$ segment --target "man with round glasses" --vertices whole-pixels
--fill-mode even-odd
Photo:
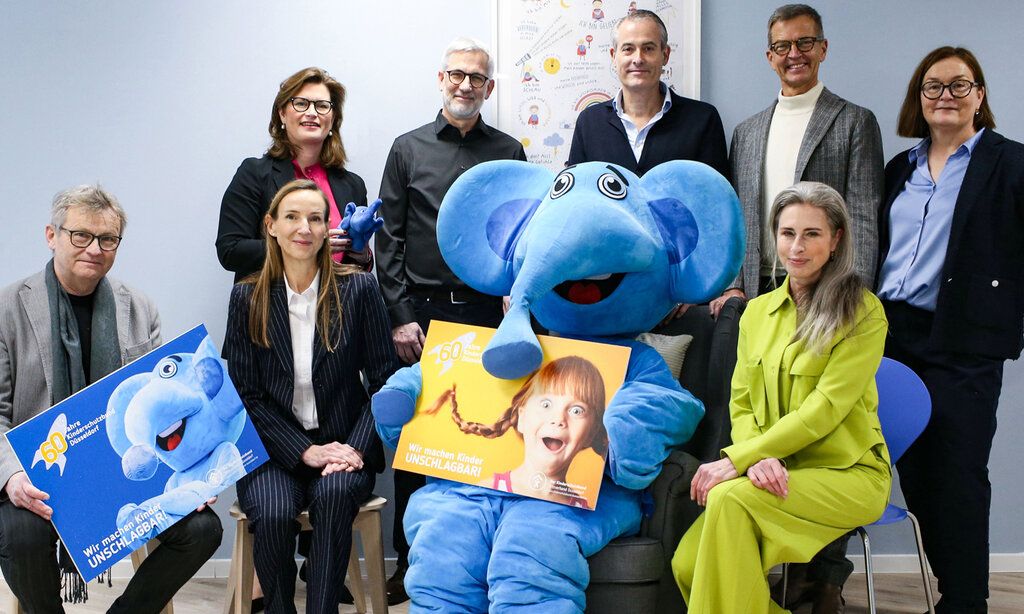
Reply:
[[[395,347],[403,361],[411,365],[419,359],[430,320],[436,319],[496,328],[503,317],[502,298],[476,292],[453,274],[441,256],[436,237],[436,220],[441,201],[456,178],[479,162],[504,159],[527,160],[523,146],[512,137],[486,124],[479,115],[483,104],[494,90],[494,62],[484,45],[472,38],[457,38],[446,48],[437,77],[443,105],[434,121],[396,138],[385,165],[379,197],[383,202],[381,210],[385,222],[384,229],[376,235],[377,271],[381,290],[389,310]],[[397,470],[395,474],[396,509],[392,540],[398,555],[398,568],[387,584],[389,605],[408,600],[403,584],[409,548],[402,525],[405,508],[412,493],[426,482],[424,476]]]
[[[107,275],[114,262],[125,226],[125,213],[113,196],[97,186],[79,186],[57,194],[45,233],[53,257],[43,270],[0,291],[0,435],[161,344],[158,312],[148,298]],[[52,509],[47,503],[48,495],[32,486],[5,437],[0,440],[0,565],[8,585],[25,611],[52,614],[62,612],[60,571],[57,554],[57,535],[50,521]],[[221,541],[221,520],[208,508],[192,513],[159,535],[161,545],[133,577],[109,611],[115,613],[158,612],[213,553]],[[69,562],[64,567],[64,574],[75,573]]]
[[[852,223],[856,269],[869,287],[873,285],[877,247],[876,213],[883,197],[883,158],[879,125],[871,112],[831,93],[820,81],[817,73],[829,50],[819,12],[804,4],[787,4],[773,11],[768,23],[767,61],[779,78],[781,88],[776,100],[766,109],[739,123],[733,134],[730,155],[733,184],[742,203],[747,232],[747,247],[743,267],[729,289],[710,304],[715,315],[732,295],[749,300],[777,286],[786,270],[777,260],[768,220],[770,207],[779,192],[799,181],[819,181],[839,191],[847,204]],[[793,566],[785,599],[777,589],[772,596],[790,610],[805,601],[815,602],[814,612],[842,612],[842,586],[854,567],[845,557],[846,536],[826,547],[808,566]]]

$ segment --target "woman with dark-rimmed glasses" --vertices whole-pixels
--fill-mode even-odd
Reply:
[[[218,258],[224,268],[235,273],[236,282],[261,268],[265,253],[264,240],[261,234],[264,216],[273,197],[282,186],[295,179],[310,179],[327,195],[330,206],[330,246],[336,262],[359,265],[366,270],[372,269],[372,255],[368,248],[360,252],[348,251],[352,243],[338,227],[344,214],[346,204],[366,205],[366,187],[359,176],[345,169],[347,159],[340,132],[346,91],[342,85],[321,68],[309,67],[297,72],[282,82],[273,104],[269,126],[272,144],[261,158],[248,158],[242,162],[223,197],[216,243]]]
[[[995,120],[987,99],[987,85],[979,62],[969,50],[945,46],[930,52],[918,65],[910,81],[898,121],[898,135],[924,139],[914,147],[895,156],[886,167],[886,196],[879,217],[880,270],[877,287],[890,324],[885,354],[910,366],[924,381],[932,396],[932,416],[927,428],[896,465],[907,504],[920,521],[926,551],[942,594],[936,612],[987,612],[989,566],[988,537],[991,491],[987,467],[996,425],[996,412],[1002,381],[1003,360],[1020,357],[1024,311],[1024,146],[995,132]]]

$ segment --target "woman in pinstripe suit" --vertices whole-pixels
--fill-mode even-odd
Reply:
[[[307,507],[313,528],[306,613],[335,612],[351,546],[351,524],[362,501],[366,500],[384,463],[382,449],[374,429],[367,391],[361,383],[360,372],[364,372],[372,395],[399,366],[390,334],[390,323],[374,278],[352,266],[334,264],[326,241],[328,201],[312,181],[295,180],[280,188],[265,217],[267,254],[261,270],[233,287],[224,352],[231,377],[268,451],[271,461],[236,484],[240,506],[250,519],[250,529],[254,534],[254,562],[270,614],[294,612],[296,516]]]

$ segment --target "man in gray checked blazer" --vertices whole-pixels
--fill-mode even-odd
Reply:
[[[872,112],[842,99],[826,89],[818,79],[818,68],[827,55],[828,41],[824,38],[820,15],[812,7],[797,4],[779,7],[769,19],[767,61],[780,77],[781,88],[780,97],[766,109],[750,117],[737,126],[732,137],[730,160],[733,183],[743,207],[747,233],[747,247],[743,268],[728,290],[710,304],[714,315],[730,296],[752,299],[777,280],[770,279],[774,259],[768,216],[771,204],[778,192],[799,181],[819,181],[836,189],[845,198],[852,220],[853,241],[856,248],[856,269],[869,287],[873,286],[877,247],[876,214],[882,198],[884,165],[880,131]],[[785,270],[779,265],[777,275],[785,275]]]
[[[827,55],[828,42],[824,37],[820,14],[808,5],[795,4],[778,7],[769,19],[767,61],[780,77],[781,91],[773,105],[742,122],[734,131],[730,153],[732,180],[743,207],[747,234],[747,248],[742,270],[729,289],[710,304],[713,316],[732,295],[749,299],[777,286],[786,270],[777,264],[768,214],[778,192],[799,181],[818,181],[833,187],[844,197],[852,220],[853,243],[856,247],[855,266],[869,288],[873,286],[877,247],[876,215],[883,195],[884,165],[880,131],[873,113],[830,93],[818,79],[818,68]],[[845,559],[846,535],[827,546],[807,565],[793,565],[786,596],[773,589],[773,599],[790,610],[805,602],[812,602],[814,614],[843,612],[842,587],[854,567]]]
[[[25,611],[49,614],[62,613],[60,572],[57,559],[57,535],[50,521],[53,512],[47,501],[50,495],[35,488],[18,463],[5,432],[161,344],[159,317],[150,299],[106,275],[113,264],[125,227],[124,211],[112,196],[97,186],[79,186],[56,195],[45,235],[54,258],[39,272],[0,290],[0,515],[0,564],[5,580]],[[157,613],[215,551],[222,535],[220,519],[207,507],[187,516],[158,536],[160,543],[109,610],[113,613]]]

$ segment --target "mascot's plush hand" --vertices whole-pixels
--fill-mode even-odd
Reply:
[[[373,234],[383,226],[384,219],[375,215],[383,202],[378,198],[368,206],[358,206],[353,203],[348,203],[345,208],[344,217],[338,227],[345,231],[352,242],[352,251],[363,251]]]
[[[411,420],[414,414],[416,402],[422,390],[422,374],[420,364],[417,364],[401,369],[390,377],[384,387],[373,396],[371,408],[377,427],[378,433],[384,443],[392,448],[396,447],[401,431],[401,427]]]
[[[640,178],[619,165],[593,162],[568,167],[555,175],[543,167],[519,161],[493,161],[477,165],[462,175],[447,193],[438,212],[437,237],[444,260],[458,277],[479,291],[498,296],[510,295],[510,308],[482,356],[485,370],[498,377],[515,380],[540,367],[543,354],[530,325],[530,312],[545,328],[562,334],[584,336],[631,336],[652,329],[677,303],[701,303],[716,297],[738,273],[745,247],[744,226],[738,199],[730,184],[718,172],[699,162],[675,161],[659,165]]]

